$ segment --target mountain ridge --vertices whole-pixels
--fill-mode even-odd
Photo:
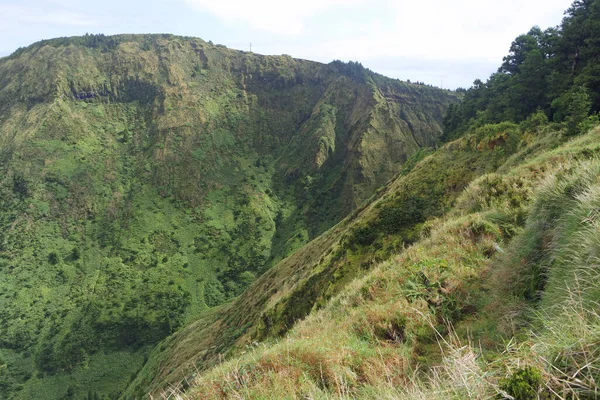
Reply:
[[[353,62],[312,63],[287,56],[262,56],[171,35],[90,35],[42,41],[0,60],[0,327],[0,392],[11,399],[271,398],[390,399],[504,398],[521,400],[597,398],[600,366],[599,282],[600,130],[598,79],[600,31],[600,1],[574,1],[560,26],[542,31],[536,27],[515,39],[497,72],[460,94],[385,78]]]
[[[435,144],[442,132],[441,123],[445,107],[459,99],[454,93],[391,80],[369,72],[357,63],[320,64],[284,56],[263,56],[226,49],[198,39],[159,35],[89,36],[41,41],[0,60],[0,197],[6,206],[0,216],[0,289],[3,308],[0,314],[3,324],[2,355],[10,367],[4,381],[7,388],[22,388],[21,396],[64,396],[68,389],[80,394],[82,382],[106,396],[123,389],[131,372],[139,368],[147,348],[204,312],[235,297],[273,265],[340,220],[394,175],[401,164],[423,146]],[[121,376],[104,381],[96,375],[108,370]]]
[[[227,308],[215,310],[161,343],[121,398],[134,398],[146,395],[188,398],[407,398],[430,399],[465,398],[503,398],[525,400],[544,398],[597,398],[599,377],[598,266],[598,150],[598,57],[600,1],[574,1],[560,26],[541,31],[537,26],[514,40],[499,70],[486,81],[476,80],[459,105],[451,104],[444,119],[444,145],[434,150],[421,149],[405,162],[398,175],[354,212],[263,275]]]

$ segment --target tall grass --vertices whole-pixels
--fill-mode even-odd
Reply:
[[[164,394],[164,398],[189,399],[231,398],[236,399],[518,399],[586,399],[599,397],[600,361],[600,160],[581,161],[557,151],[538,160],[537,169],[530,165],[513,170],[508,175],[492,174],[474,181],[458,200],[454,211],[442,218],[427,222],[422,239],[347,286],[343,292],[295,326],[284,339],[248,348],[246,353],[198,376],[185,394],[177,389]]]

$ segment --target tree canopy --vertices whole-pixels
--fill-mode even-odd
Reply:
[[[511,44],[508,55],[503,58],[503,62],[496,73],[492,74],[486,82],[477,79],[471,88],[466,91],[462,104],[453,106],[449,109],[444,122],[446,140],[458,137],[472,127],[504,121],[521,122],[538,110],[542,110],[550,120],[557,122],[567,121],[574,111],[570,103],[573,98],[581,99],[575,120],[581,120],[581,108],[588,104],[582,96],[589,96],[589,106],[584,112],[600,112],[600,0],[576,0],[566,12],[561,25],[543,30],[536,26],[528,32],[517,37]]]

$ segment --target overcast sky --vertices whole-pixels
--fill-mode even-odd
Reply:
[[[469,87],[476,78],[485,79],[496,70],[514,38],[535,25],[545,28],[558,25],[572,0],[410,0],[303,0],[299,1],[271,0],[112,0],[91,1],[71,0],[0,0],[0,56],[8,55],[17,48],[47,38],[95,33],[169,33],[198,37],[234,48],[248,50],[251,42],[253,52],[264,54],[288,54],[295,57],[326,62],[336,59],[358,61],[370,69],[391,77],[420,81],[449,88]]]

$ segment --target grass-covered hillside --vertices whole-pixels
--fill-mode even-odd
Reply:
[[[446,108],[459,100],[455,93],[388,79],[352,63],[334,62],[328,65],[281,56],[264,56],[232,50],[196,39],[162,35],[89,36],[41,41],[0,60],[0,397],[10,399],[115,398],[143,365],[152,346],[185,325],[235,307],[223,304],[235,298],[270,268],[352,212],[398,172],[406,160],[420,158],[442,135],[441,122]],[[314,295],[299,310],[282,302],[280,311],[292,322],[328,296]],[[287,323],[274,313],[272,325],[267,317],[253,334],[262,338],[281,333]],[[229,325],[223,343],[230,343],[245,333],[243,326],[258,318],[256,309],[240,314],[249,320]],[[289,286],[295,285],[279,272],[274,273]]]
[[[518,126],[506,125],[489,129],[451,146],[446,146],[430,156],[423,152],[419,153],[405,165],[407,169],[384,188],[369,202],[343,221],[277,265],[266,273],[236,300],[218,311],[209,313],[179,332],[158,347],[167,351],[153,355],[134,384],[146,390],[182,379],[193,369],[203,369],[216,363],[224,356],[238,353],[253,343],[285,334],[296,322],[322,306],[352,280],[363,275],[380,262],[401,251],[407,245],[417,240],[427,218],[444,214],[455,199],[471,180],[485,173],[493,171],[504,163],[517,146],[519,131]],[[494,145],[503,136],[512,138],[506,143]]]
[[[246,399],[555,399],[595,399],[600,397],[600,280],[598,211],[600,206],[600,136],[597,77],[600,36],[600,1],[575,1],[560,26],[543,32],[537,27],[514,41],[501,68],[485,83],[478,79],[459,105],[451,105],[444,119],[444,145],[436,149],[422,149],[407,160],[388,183],[344,219],[266,272],[234,301],[206,313],[159,344],[121,398]]]
[[[144,393],[186,398],[288,398],[457,399],[507,398],[524,399],[551,398],[597,398],[600,361],[598,230],[597,212],[600,205],[600,126],[573,139],[565,135],[566,128],[555,124],[517,126],[509,123],[482,127],[428,155],[387,185],[380,196],[262,276],[235,303],[206,315],[159,345],[123,398],[142,398]],[[410,204],[420,198],[435,199],[420,205],[428,217],[416,218]]]

